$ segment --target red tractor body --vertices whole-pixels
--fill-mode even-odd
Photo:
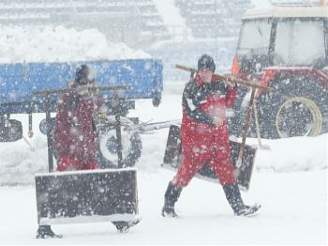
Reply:
[[[257,78],[262,85],[269,86],[272,90],[257,92],[256,104],[257,114],[253,122],[258,124],[261,135],[265,138],[276,138],[300,136],[314,136],[328,131],[328,6],[274,6],[270,9],[250,10],[244,16],[238,44],[237,53],[232,64],[232,73],[241,78]],[[235,108],[237,112],[236,116],[232,121],[232,132],[238,135],[242,121],[243,111],[242,102],[248,92],[243,88],[239,88],[240,99]],[[251,135],[255,133],[255,124],[253,124]]]

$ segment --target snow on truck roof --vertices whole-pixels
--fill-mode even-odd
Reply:
[[[292,6],[288,7],[274,6],[269,8],[255,9],[251,9],[247,11],[246,12],[243,17],[243,20],[251,19],[266,18],[287,18],[308,17],[319,17],[328,18],[328,8],[327,6],[321,7],[296,7]]]

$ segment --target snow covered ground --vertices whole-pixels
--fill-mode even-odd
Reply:
[[[152,135],[143,135],[143,154],[138,163],[138,177],[140,216],[144,220],[126,234],[119,234],[111,223],[60,225],[53,226],[55,231],[64,235],[63,239],[42,241],[34,239],[37,226],[37,220],[33,174],[37,172],[47,172],[47,157],[45,136],[38,134],[36,125],[35,136],[30,140],[34,151],[23,140],[9,144],[0,144],[0,184],[9,184],[0,187],[0,244],[148,244],[290,244],[316,244],[327,245],[327,191],[328,135],[311,138],[297,138],[262,142],[270,146],[271,150],[258,150],[255,164],[256,168],[252,181],[250,191],[242,193],[244,200],[249,203],[258,202],[263,205],[261,215],[251,218],[240,218],[233,216],[219,184],[205,181],[195,178],[183,192],[177,206],[177,211],[182,217],[177,219],[161,218],[160,213],[163,202],[163,196],[168,182],[175,174],[160,167],[163,157],[168,131],[167,129],[160,130]],[[153,108],[150,101],[143,100],[137,103],[137,110],[130,115],[138,115],[142,121],[158,121],[181,118],[181,103],[180,94],[184,83],[171,82],[166,84],[163,101],[159,108]],[[255,138],[249,142],[256,144]]]
[[[292,244],[297,245],[314,244],[327,245],[327,177],[328,155],[328,133],[318,137],[263,141],[263,144],[269,145],[271,150],[258,150],[255,162],[256,167],[252,180],[250,191],[242,193],[246,203],[260,202],[263,207],[260,215],[252,218],[241,218],[233,216],[219,184],[205,181],[195,178],[183,192],[177,206],[177,211],[181,217],[177,219],[161,218],[160,212],[166,187],[174,173],[160,167],[162,161],[168,133],[168,129],[162,129],[151,135],[143,135],[143,153],[138,163],[139,210],[142,222],[125,234],[119,234],[111,223],[60,225],[53,226],[54,231],[64,235],[63,239],[45,240],[36,240],[37,218],[35,196],[34,173],[47,172],[47,159],[46,138],[38,132],[38,121],[45,115],[38,115],[34,123],[35,134],[28,144],[23,140],[12,143],[0,143],[0,245],[13,244],[51,245],[56,244],[114,244],[210,244],[214,245],[231,244]],[[111,59],[145,57],[145,53],[131,50],[123,44],[108,43],[97,30],[90,30],[82,33],[62,28],[42,28],[43,32],[18,29],[14,30],[1,28],[0,33],[0,62],[47,61],[57,61],[106,58]],[[181,95],[183,83],[165,81],[165,91],[161,105],[157,108],[153,108],[150,101],[141,100],[136,104],[137,109],[131,112],[131,116],[139,116],[142,122],[181,119]],[[16,116],[27,125],[27,116]],[[249,143],[256,144],[256,139],[250,139]],[[262,0],[252,0],[258,5]]]
[[[64,234],[64,238],[44,241],[34,239],[36,228],[36,216],[35,195],[33,187],[1,187],[0,192],[1,201],[0,206],[0,244],[83,244],[174,244],[210,244],[214,245],[231,244],[293,244],[297,245],[314,244],[327,245],[327,210],[326,173],[323,171],[303,172],[285,174],[267,173],[256,173],[251,190],[243,196],[247,202],[260,201],[263,206],[261,215],[251,218],[242,218],[234,217],[224,198],[224,194],[218,185],[196,179],[192,181],[189,187],[184,190],[177,205],[177,210],[182,217],[177,219],[169,219],[160,217],[160,211],[163,201],[163,196],[168,180],[173,176],[171,172],[154,168],[152,171],[140,170],[138,177],[139,186],[140,214],[143,220],[140,224],[133,228],[126,234],[119,234],[111,223],[62,225],[52,226],[56,232]],[[159,161],[153,160],[151,164],[159,165]]]

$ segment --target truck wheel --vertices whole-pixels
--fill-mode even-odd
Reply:
[[[328,131],[327,123],[328,111],[328,91],[323,88],[316,81],[310,81],[305,77],[298,78],[286,79],[281,79],[270,86],[274,89],[273,90],[260,96],[257,100],[257,104],[261,136],[262,138],[280,138],[300,136],[315,136]],[[255,128],[253,123],[253,133]]]
[[[117,153],[118,145],[116,136],[116,132],[115,128],[111,128],[106,131],[101,131],[98,138],[99,160],[103,168],[117,168],[118,162],[118,158]],[[123,167],[134,167],[141,154],[142,146],[142,142],[140,136],[138,132],[130,131],[122,127],[121,129],[122,139],[122,143]]]
[[[0,142],[14,142],[21,139],[23,136],[23,129],[22,124],[20,121],[13,119],[6,119],[5,121],[4,119],[2,123],[0,120]]]

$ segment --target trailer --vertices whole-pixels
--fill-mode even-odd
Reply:
[[[118,154],[117,148],[110,141],[117,142],[117,137],[109,134],[116,131],[117,120],[124,124],[128,124],[131,129],[137,129],[138,119],[126,117],[130,108],[135,109],[135,101],[139,99],[150,99],[155,107],[160,104],[163,87],[162,64],[160,60],[150,59],[129,59],[127,60],[101,60],[59,63],[30,63],[0,64],[0,142],[12,142],[23,138],[23,130],[22,123],[15,119],[11,119],[11,114],[24,114],[28,115],[29,124],[28,135],[32,135],[32,114],[37,113],[45,113],[46,117],[39,125],[40,131],[48,136],[48,143],[50,151],[52,151],[52,136],[55,120],[50,114],[56,112],[58,101],[64,91],[69,89],[69,82],[74,79],[76,68],[83,64],[87,64],[95,74],[97,85],[100,90],[99,94],[103,97],[106,105],[114,117],[114,121],[99,122],[99,145],[104,144],[103,152]],[[127,159],[121,156],[121,166],[133,166],[141,154],[141,140],[138,131],[122,131],[121,134],[128,134],[128,141],[121,151],[127,155]],[[104,167],[109,167],[113,163],[117,163],[117,160],[107,160],[113,156],[107,154],[103,155],[99,150],[99,158]],[[49,156],[49,171],[53,169],[52,160],[53,151]]]
[[[155,104],[160,97],[163,88],[162,65],[159,60],[147,59],[131,59],[129,60],[104,60],[84,62],[50,63],[28,63],[6,64],[0,64],[0,116],[17,113],[36,113],[45,112],[44,101],[44,97],[39,97],[33,93],[40,91],[65,89],[68,85],[67,83],[74,78],[76,68],[82,64],[87,64],[96,72],[95,76],[98,86],[128,86],[130,89],[125,91],[124,98],[131,100],[141,99],[153,99]],[[55,113],[58,96],[51,99],[50,111]],[[111,96],[110,92],[106,92],[108,96]]]

